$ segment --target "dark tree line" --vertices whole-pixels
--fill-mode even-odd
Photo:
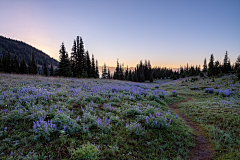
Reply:
[[[64,43],[63,42],[60,48],[59,55],[59,57],[60,61],[58,65],[58,70],[56,71],[56,75],[65,77],[69,77],[88,78],[99,78],[98,61],[95,62],[94,55],[92,55],[92,60],[90,59],[89,52],[84,50],[84,45],[83,41],[81,37],[77,36],[76,40],[74,40],[72,48],[71,55],[69,56],[64,45]]]
[[[228,52],[226,51],[223,61],[223,63],[222,63],[217,60],[215,61],[213,54],[211,54],[209,62],[207,67],[206,59],[205,57],[203,68],[203,73],[207,74],[207,76],[212,77],[210,76],[215,76],[219,77],[224,75],[225,74],[236,73],[240,80],[240,56],[238,56],[236,61],[235,64],[231,65],[230,60],[228,56]]]
[[[8,53],[5,57],[4,53],[1,59],[0,57],[0,72],[10,73],[25,74],[30,74],[34,75],[38,73],[37,68],[37,66],[35,62],[34,55],[35,54],[31,54],[31,61],[30,59],[26,65],[26,63],[24,57],[24,55],[22,58],[20,62],[19,64],[19,62],[16,55],[14,57],[10,54],[9,50]]]
[[[31,54],[28,53],[30,53],[34,54],[35,63],[41,66],[45,65],[44,64],[44,62],[45,60],[47,64],[51,64],[51,62],[53,66],[57,66],[58,65],[58,61],[48,55],[40,50],[29,45],[21,41],[15,40],[8,38],[4,37],[0,35],[0,59],[4,54],[5,56],[8,54],[8,50],[10,52],[12,57],[14,58],[16,54],[16,57],[19,61],[19,63],[24,55],[25,60],[26,64],[31,58]]]
[[[230,60],[228,56],[227,50],[222,63],[222,64],[218,61],[214,61],[214,58],[213,53],[210,57],[210,61],[208,65],[205,57],[203,67],[202,71],[199,64],[199,66],[187,66],[189,65],[182,67],[181,65],[180,68],[176,71],[177,70],[174,71],[170,68],[162,67],[164,68],[158,67],[151,67],[150,61],[145,60],[145,61],[144,65],[141,60],[139,64],[137,64],[137,65],[133,71],[132,70],[128,70],[128,66],[124,72],[124,65],[119,64],[118,59],[117,61],[117,65],[115,70],[113,76],[111,76],[110,71],[107,72],[106,68],[106,64],[104,64],[102,71],[102,78],[107,78],[112,79],[110,78],[121,80],[125,80],[137,82],[144,82],[148,80],[153,83],[153,79],[167,79],[169,78],[174,80],[176,79],[183,78],[191,76],[198,76],[198,75],[202,76],[206,75],[210,77],[213,76],[223,76],[224,74],[235,73],[238,77],[240,80],[240,57],[239,55],[235,63],[236,64],[231,65]]]

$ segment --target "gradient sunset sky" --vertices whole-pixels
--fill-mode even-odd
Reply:
[[[61,43],[64,42],[68,52],[70,54],[73,42],[77,35],[82,37],[85,45],[85,49],[95,56],[98,61],[100,66],[105,63],[109,66],[116,66],[117,59],[126,66],[135,66],[141,60],[147,59],[151,61],[152,66],[164,66],[177,68],[181,65],[202,65],[206,56],[208,62],[211,54],[213,54],[216,60],[222,61],[227,50],[232,64],[240,54],[240,0],[0,0],[0,35],[25,42],[43,51],[56,59],[59,59],[59,51]]]

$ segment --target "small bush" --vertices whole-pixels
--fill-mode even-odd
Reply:
[[[131,108],[127,110],[126,111],[126,116],[131,116],[140,115],[141,113],[141,111],[139,109]]]
[[[154,129],[163,129],[167,127],[168,127],[169,123],[168,125],[167,120],[165,116],[165,120],[163,116],[158,116],[160,117],[154,117],[146,118],[146,123],[145,123],[147,127]]]
[[[84,144],[79,148],[75,150],[70,150],[71,154],[74,159],[80,159],[87,160],[96,159],[97,157],[97,155],[99,152],[98,148],[92,144],[88,141],[87,144]]]
[[[113,102],[120,102],[122,100],[118,99],[120,98],[114,97],[110,100]]]
[[[132,134],[138,135],[139,136],[144,134],[144,130],[145,130],[142,126],[141,128],[141,123],[136,122],[132,123],[132,121],[130,124],[126,124],[126,129],[129,135]]]

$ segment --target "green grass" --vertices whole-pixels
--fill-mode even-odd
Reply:
[[[179,105],[179,109],[193,121],[201,125],[205,129],[207,133],[210,138],[210,140],[214,147],[215,151],[214,159],[240,159],[240,153],[239,155],[240,147],[240,89],[239,81],[237,81],[235,76],[228,75],[221,78],[216,78],[214,83],[211,79],[203,79],[193,82],[181,82],[173,86],[166,86],[162,88],[175,89],[182,95],[188,96],[193,98],[193,101]],[[199,88],[206,87],[217,89],[230,89],[232,93],[229,97],[222,97],[216,94],[205,93],[205,92]],[[201,90],[190,90],[194,87]]]
[[[187,126],[181,118],[176,118],[176,114],[172,113],[168,105],[184,100],[184,95],[193,98],[193,101],[178,105],[179,109],[193,121],[199,124],[205,129],[216,152],[215,151],[214,159],[240,159],[239,155],[240,141],[240,93],[239,91],[240,85],[234,76],[225,76],[222,78],[216,78],[214,83],[211,79],[200,79],[193,82],[187,81],[171,84],[161,85],[157,83],[152,84],[148,83],[137,83],[118,81],[94,79],[54,78],[49,77],[0,74],[1,93],[0,98],[0,159],[77,159],[81,157],[87,159],[186,159],[190,151],[194,146],[193,130]],[[48,132],[46,132],[44,127],[36,133],[33,127],[34,122],[38,121],[40,117],[45,122],[53,120],[54,124],[59,127],[56,131],[48,125]],[[200,87],[207,87],[217,89],[232,89],[232,94],[228,97],[223,97],[216,94],[210,94],[203,91]],[[162,116],[150,119],[149,113],[156,116],[160,111]],[[180,95],[173,98],[171,91],[176,90]],[[109,124],[102,121],[107,119],[112,121]],[[72,130],[67,129],[63,132],[65,125]],[[164,97],[160,90],[166,91]],[[191,90],[191,88],[199,88],[199,90]],[[103,124],[99,124],[99,117]],[[150,122],[145,121],[147,116]],[[163,121],[166,116],[167,121]],[[171,118],[171,124],[168,123]]]
[[[145,84],[107,80],[91,79],[55,78],[49,78],[38,76],[26,76],[18,75],[0,74],[0,90],[2,94],[0,97],[0,141],[1,145],[0,150],[0,155],[1,159],[77,159],[80,157],[86,157],[82,159],[179,159],[183,159],[189,155],[189,151],[194,145],[193,131],[179,118],[175,118],[176,114],[170,112],[168,104],[181,101],[182,97],[173,97],[170,92],[166,92],[166,98],[159,91],[159,87],[155,87],[157,84]],[[40,116],[45,123],[52,120],[55,125],[59,127],[56,131],[48,125],[47,132],[45,130],[47,125],[42,128],[38,128],[38,133],[33,128],[33,122],[39,121]],[[103,119],[111,120],[110,125],[104,122],[100,126],[98,118]],[[150,119],[149,114],[155,115],[161,111],[161,116]],[[63,133],[63,126],[71,127],[71,131],[68,129]],[[146,117],[149,117],[149,123],[146,122]],[[151,95],[156,92],[156,96]],[[156,125],[154,121],[158,121]],[[167,121],[164,120],[165,116]]]

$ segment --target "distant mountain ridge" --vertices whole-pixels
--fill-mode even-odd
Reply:
[[[54,69],[57,68],[59,62],[56,59],[52,58],[48,55],[42,51],[24,42],[4,37],[0,35],[0,59],[3,55],[7,55],[8,51],[8,49],[10,53],[13,58],[16,54],[18,61],[19,59],[19,63],[24,55],[25,62],[27,63],[30,59],[31,61],[31,55],[33,52],[35,60],[38,67],[38,68],[42,68],[46,59],[46,64],[50,67],[51,61],[54,68]]]

